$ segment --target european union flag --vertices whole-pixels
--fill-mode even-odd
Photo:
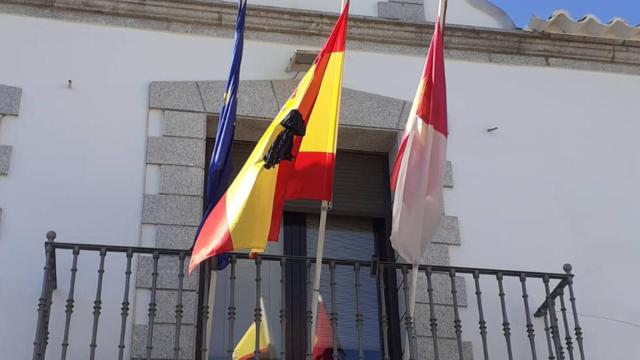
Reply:
[[[220,114],[214,146],[208,172],[208,179],[205,191],[205,211],[199,228],[196,233],[197,237],[205,220],[227,189],[232,172],[231,155],[231,148],[235,130],[237,102],[237,96],[243,51],[245,18],[246,14],[246,0],[239,0],[234,45],[233,57],[229,77],[226,85],[222,107]],[[214,265],[214,269],[220,270],[226,267],[228,260],[226,256],[218,257],[218,266]]]

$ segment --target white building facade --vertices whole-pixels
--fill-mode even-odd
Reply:
[[[231,57],[235,3],[218,1],[0,1],[0,310],[0,351],[12,360],[32,357],[42,279],[45,233],[54,229],[57,242],[188,250],[201,215],[205,170]],[[575,293],[586,356],[591,359],[633,359],[640,351],[640,312],[636,265],[640,259],[640,188],[639,103],[640,42],[627,39],[518,30],[504,13],[487,1],[451,0],[445,39],[449,114],[448,156],[451,167],[445,191],[445,218],[443,229],[425,256],[425,265],[562,273],[565,262],[574,265]],[[328,257],[367,261],[384,247],[389,206],[388,171],[416,89],[433,26],[435,2],[353,0],[345,61],[338,166],[335,209],[330,213]],[[249,0],[235,153],[238,162],[291,92],[307,64],[304,54],[320,48],[336,17],[340,1]],[[460,275],[454,297],[444,275],[433,288],[447,298],[429,302],[426,280],[421,280],[415,324],[420,359],[433,359],[429,318],[431,304],[440,317],[441,359],[457,359],[460,335],[465,358],[485,359],[484,343],[491,359],[508,359],[503,310],[507,309],[512,359],[530,359],[532,353],[519,278],[504,280],[505,306],[501,306],[496,280],[490,276],[481,281],[487,340],[482,341],[474,277]],[[66,358],[87,359],[96,332],[95,359],[117,359],[120,336],[126,256],[106,256],[97,331],[93,331],[100,253],[80,250]],[[134,256],[123,354],[124,358],[146,358],[150,302],[156,303],[152,359],[174,359],[176,289],[174,260],[160,261],[154,282],[152,256]],[[281,243],[271,245],[271,254],[312,256],[317,229],[316,208],[304,203],[288,207]],[[53,291],[47,358],[61,357],[72,263],[71,251],[57,256],[57,289]],[[226,358],[228,347],[229,269],[217,276],[206,343],[210,359]],[[382,358],[384,338],[378,324],[381,293],[363,268],[363,293],[366,358]],[[183,286],[184,320],[179,358],[192,358],[200,349],[195,341],[200,278],[186,275]],[[279,264],[266,264],[263,270],[264,313],[274,328],[279,327],[280,304],[299,290],[293,284],[281,293]],[[543,320],[532,315],[545,299],[542,281],[530,280],[530,306],[538,359],[548,357]],[[237,341],[254,318],[254,286],[236,290],[237,323],[232,338]],[[291,308],[286,331],[272,330],[275,352],[293,355],[291,326],[306,315]],[[348,359],[357,346],[355,326],[338,331]],[[402,276],[397,275],[396,326],[404,332]],[[252,283],[256,270],[247,263],[237,267],[238,283]],[[568,325],[575,358],[580,359],[574,324]],[[459,306],[461,328],[455,333],[453,309]],[[341,318],[338,310],[339,325],[355,324],[353,314]],[[562,347],[568,360],[565,329],[561,326]],[[338,286],[354,286],[338,274]],[[570,297],[565,293],[566,306],[571,314]],[[558,302],[558,322],[563,315]]]

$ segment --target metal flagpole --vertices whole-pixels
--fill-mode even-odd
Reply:
[[[439,0],[439,16],[441,28],[444,26],[445,22],[446,13],[447,7],[447,0]]]
[[[314,276],[312,306],[312,321],[311,334],[308,334],[312,339],[311,343],[313,347],[316,325],[316,318],[320,293],[320,286],[322,263],[324,248],[326,229],[326,225],[327,213],[329,209],[329,202],[324,200],[321,205],[321,213],[316,253],[316,262]],[[312,354],[312,349],[308,349],[308,353]]]
[[[317,323],[316,319],[320,292],[320,287],[321,273],[325,239],[327,214],[330,206],[328,201],[324,200],[321,205],[321,212],[318,236],[318,240],[316,246],[316,262],[314,276],[313,288],[312,293],[313,293],[311,309],[312,313],[311,318],[312,322],[311,333],[307,335],[311,337],[311,346],[313,347],[315,335],[316,323]],[[342,12],[346,3],[349,0],[342,0],[341,5],[340,12]],[[308,354],[312,354],[313,350],[308,348]]]
[[[417,283],[419,271],[419,263],[414,263],[416,264],[412,264],[410,290],[409,294],[410,298],[408,313],[414,323],[414,335],[415,333],[415,317],[414,319],[415,311]],[[444,25],[447,5],[447,0],[439,0],[438,18],[440,23],[441,29]],[[410,354],[410,351],[407,351],[411,343],[408,338],[409,334],[405,338],[405,350],[403,358],[405,359],[414,358],[418,354]]]
[[[212,272],[211,273],[209,290],[208,315],[208,319],[206,327],[203,332],[203,341],[205,341],[209,344],[211,340],[209,332],[212,329],[213,313],[216,292],[217,278],[217,271],[208,270]],[[211,349],[209,345],[207,347],[207,351],[206,355],[208,360]]]

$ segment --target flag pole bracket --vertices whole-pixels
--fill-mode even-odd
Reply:
[[[378,274],[381,269],[379,269],[380,263],[380,261],[378,257],[376,256],[372,256],[371,259],[371,277],[373,278],[377,277]]]

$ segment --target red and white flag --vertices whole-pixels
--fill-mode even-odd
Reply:
[[[443,212],[443,181],[446,163],[446,142],[448,134],[443,34],[442,25],[438,17],[420,83],[398,152],[392,172],[391,186],[394,193],[393,220],[391,239],[394,249],[407,261],[412,264],[418,264],[427,247],[435,235],[441,223]]]

